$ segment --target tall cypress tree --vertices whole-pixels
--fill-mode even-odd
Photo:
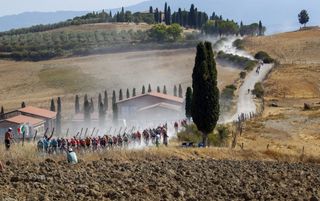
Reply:
[[[114,123],[117,123],[118,115],[118,110],[116,102],[116,93],[117,92],[113,91],[112,100],[112,105],[113,117]]]
[[[204,146],[207,146],[208,135],[213,131],[216,125],[219,118],[219,90],[217,86],[217,74],[216,65],[215,61],[213,57],[212,45],[209,41],[204,43],[200,42],[197,47],[197,52],[192,76],[193,82],[192,111],[192,117],[194,122],[197,126],[198,130],[202,132],[203,136],[203,142]]]
[[[167,94],[167,90],[165,85],[164,84],[163,90],[163,94]]]
[[[26,103],[23,101],[21,104],[21,108],[25,108],[26,107]]]
[[[122,101],[123,100],[123,96],[122,89],[120,89],[119,92],[119,101]]]
[[[109,106],[108,103],[108,94],[106,89],[104,92],[104,102],[103,100],[104,111],[107,111]]]
[[[179,84],[179,97],[182,98],[183,98],[183,92],[181,84]]]
[[[259,36],[262,36],[263,34],[263,26],[261,21],[259,21]]]
[[[148,88],[148,93],[152,92],[151,85],[149,83]]]
[[[142,94],[145,94],[145,86],[143,84],[142,90]]]
[[[79,97],[80,96],[76,95],[75,100],[75,112],[77,115],[80,111],[80,105],[79,100],[80,102]]]
[[[97,103],[99,104],[99,123],[100,127],[103,127],[105,122],[105,117],[106,111],[104,109],[104,104],[101,102]]]
[[[192,91],[191,87],[188,87],[186,93],[185,109],[185,113],[188,120],[190,121],[190,119],[192,116]]]
[[[5,107],[1,106],[0,115],[0,119],[3,119],[4,117],[4,108]]]
[[[54,99],[51,99],[50,110],[51,111],[55,112],[56,111]]]
[[[97,102],[99,114],[101,109],[104,110],[104,108],[100,108],[100,103],[102,103],[102,96],[101,93],[99,93],[98,98],[98,102]],[[102,105],[103,105],[104,104],[102,104]]]
[[[84,119],[85,123],[90,124],[91,118],[91,112],[90,107],[91,109],[90,104],[90,103],[87,98],[85,98],[84,105]]]
[[[126,98],[129,99],[130,97],[130,93],[128,87],[126,93]]]
[[[153,7],[151,5],[149,8],[149,13],[152,14],[153,14]]]
[[[61,133],[61,123],[62,113],[61,115],[62,110],[61,99],[62,98],[58,97],[57,102],[57,110],[56,125],[56,131],[59,136]]]
[[[136,88],[133,88],[132,95],[132,97],[135,97],[136,95]]]
[[[177,87],[178,86],[174,85],[174,96],[178,97],[177,96]]]
[[[167,23],[167,2],[165,2],[164,13],[164,21],[166,25]]]
[[[157,93],[160,93],[161,91],[159,86],[157,86]]]
[[[93,113],[94,113],[94,105],[93,98],[91,98],[90,101],[90,112]]]

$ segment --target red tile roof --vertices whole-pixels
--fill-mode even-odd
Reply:
[[[149,93],[143,94],[120,101],[116,102],[119,103],[121,103],[131,100],[145,96],[151,96],[167,100],[169,100],[180,103],[183,103],[184,99],[182,98],[173,96],[166,94],[155,92],[151,92]]]
[[[56,112],[51,112],[53,111],[43,109],[30,106],[27,106],[27,107],[17,110],[24,113],[26,113],[34,115],[41,117],[48,118],[55,118],[57,114]]]
[[[23,115],[19,115],[14,117],[4,120],[12,123],[21,124],[28,123],[32,125],[37,125],[44,122],[44,120],[39,119]]]

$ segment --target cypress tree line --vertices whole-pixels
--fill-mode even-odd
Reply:
[[[159,86],[157,86],[157,92],[160,93],[161,91]]]
[[[136,88],[133,88],[132,95],[132,97],[135,97],[136,95]]]
[[[128,87],[126,93],[126,98],[129,99],[130,97],[130,93]]]
[[[51,111],[55,112],[56,110],[55,106],[54,99],[51,99],[50,111]]]
[[[21,104],[21,108],[25,108],[26,107],[26,103],[23,101]]]
[[[142,90],[142,94],[145,94],[145,86],[143,84]]]
[[[152,92],[151,85],[149,83],[148,88],[148,93]]]
[[[104,102],[103,100],[104,111],[107,111],[108,109],[108,105],[109,107],[108,102],[108,94],[106,89],[104,92]]]
[[[89,124],[91,120],[91,109],[90,102],[88,100],[87,95],[85,95],[84,102],[84,119],[85,123],[88,123]]]
[[[77,115],[80,111],[80,108],[79,97],[80,96],[76,95],[75,100],[75,112]]]
[[[57,102],[57,110],[56,125],[56,131],[59,136],[61,133],[61,120],[62,116],[61,114],[62,110],[61,99],[62,98],[58,97]]]
[[[93,113],[94,113],[94,105],[93,98],[91,98],[90,101],[90,112]]]
[[[190,119],[192,115],[192,91],[191,87],[188,87],[186,92],[185,107],[185,114],[188,120],[190,121]]]
[[[119,92],[119,101],[122,101],[123,100],[123,96],[122,89],[120,89]]]
[[[183,92],[181,84],[179,84],[179,97],[182,98],[183,98]]]
[[[164,84],[163,90],[163,94],[167,94],[167,90],[165,85]]]
[[[178,97],[177,96],[177,87],[178,86],[174,85],[174,96]]]
[[[204,146],[207,146],[208,135],[213,131],[216,125],[219,118],[219,90],[217,86],[217,74],[216,65],[215,61],[213,57],[212,45],[209,41],[204,43],[200,42],[197,47],[197,52],[192,77],[193,81],[192,112],[192,117],[194,122],[197,126],[198,130],[203,133],[203,142]]]
[[[113,117],[114,123],[117,123],[118,115],[118,110],[116,102],[116,93],[117,92],[113,91],[112,100],[112,105]]]

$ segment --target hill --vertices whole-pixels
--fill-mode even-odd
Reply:
[[[319,134],[320,124],[320,62],[319,58],[320,32],[319,27],[301,31],[283,33],[271,36],[261,37],[252,37],[244,39],[244,46],[246,50],[255,53],[262,50],[268,53],[279,62],[267,78],[263,83],[265,94],[262,116],[250,122],[245,125],[245,131],[238,143],[244,143],[247,148],[259,149],[280,150],[286,153],[295,154],[320,154],[319,145],[320,142]],[[310,105],[310,109],[304,107],[304,104]]]
[[[27,12],[15,15],[9,15],[1,17],[0,18],[0,31],[6,31],[19,28],[28,27],[35,25],[42,24],[49,24],[67,20],[72,18],[76,16],[80,16],[85,14],[88,12],[86,11],[59,11],[55,12]]]
[[[227,16],[232,19],[238,22],[242,21],[246,23],[262,20],[267,27],[267,33],[269,34],[273,33],[294,30],[301,26],[298,24],[297,17],[298,12],[303,9],[307,9],[311,17],[310,25],[317,25],[320,18],[320,15],[317,9],[320,7],[320,2],[316,0],[311,0],[307,3],[297,0],[288,0],[278,1],[262,0],[258,2],[254,0],[243,0],[239,1],[227,0],[224,1],[220,0],[152,0],[150,1],[146,1],[133,6],[126,7],[126,10],[130,10],[134,12],[139,11],[147,11],[150,6],[157,7],[162,10],[165,2],[168,2],[172,9],[176,10],[180,7],[187,10],[190,8],[191,3],[194,3],[199,9],[204,11],[211,15],[212,12],[216,12],[219,15]],[[8,16],[0,17],[0,31],[4,31],[13,28],[19,28],[39,24],[46,24],[60,21],[66,19],[85,14],[82,10],[78,13],[73,11],[67,11],[64,18],[62,19],[59,14],[53,13],[38,13],[20,14],[16,16]],[[272,16],[270,13],[265,10],[269,8],[273,8]],[[97,10],[103,10],[101,9],[110,10],[107,8],[97,8]],[[120,9],[112,9],[112,12],[119,11]]]

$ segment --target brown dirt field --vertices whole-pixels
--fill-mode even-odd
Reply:
[[[40,106],[48,108],[51,97],[61,96],[63,104],[63,111],[73,110],[74,98],[75,94],[83,95],[86,93],[97,98],[97,93],[107,89],[110,97],[113,89],[117,92],[121,88],[125,91],[128,87],[131,91],[134,86],[139,94],[143,85],[151,84],[155,91],[157,86],[167,86],[168,93],[173,93],[173,85],[181,83],[184,89],[191,84],[191,76],[194,63],[195,49],[178,49],[176,50],[165,50],[143,51],[124,53],[119,53],[70,58],[36,62],[24,62],[0,61],[0,104],[7,110],[19,107],[23,100],[29,105]],[[219,87],[222,88],[226,85],[234,82],[239,76],[239,70],[235,69],[226,68],[218,66],[219,76]]]

